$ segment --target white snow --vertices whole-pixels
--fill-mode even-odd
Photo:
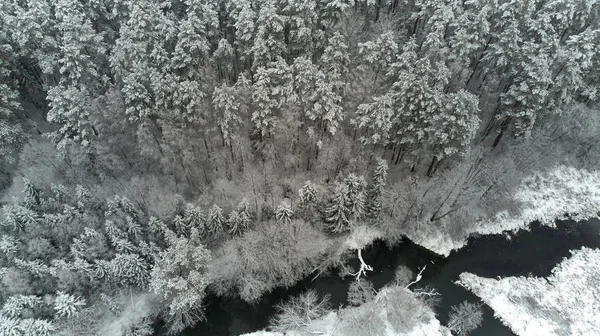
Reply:
[[[509,277],[498,280],[479,277],[469,273],[461,274],[458,283],[470,290],[479,297],[495,311],[496,316],[516,334],[522,336],[539,336],[569,335],[577,336],[600,335],[600,276],[600,250],[596,249],[583,248],[572,252],[572,257],[565,260],[552,270],[552,275],[547,278],[526,277]]]
[[[600,212],[600,174],[596,171],[592,171],[564,166],[559,166],[547,172],[535,174],[525,179],[513,197],[522,203],[523,207],[518,215],[510,215],[507,210],[499,213],[493,218],[476,223],[470,233],[485,234],[500,234],[507,231],[515,231],[528,228],[532,222],[538,221],[545,225],[554,226],[555,220],[565,219],[582,220],[597,216]],[[420,245],[440,255],[448,256],[452,250],[460,249],[466,244],[468,236],[461,239],[453,239],[447,234],[434,227],[430,226],[420,231],[418,235],[409,234],[408,238]]]

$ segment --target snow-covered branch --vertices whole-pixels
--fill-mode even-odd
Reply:
[[[366,275],[366,271],[373,271],[373,269],[370,265],[366,264],[366,263],[362,257],[362,249],[358,249],[358,257],[361,263],[361,265],[359,271],[355,273],[350,273],[350,275],[355,276],[356,276],[357,280],[359,279],[361,275]]]
[[[411,285],[416,283],[420,281],[422,278],[422,274],[425,269],[426,269],[426,265],[422,267],[416,277],[415,280],[406,285],[405,288],[408,289]]]

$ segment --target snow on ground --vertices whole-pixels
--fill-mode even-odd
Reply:
[[[598,172],[563,166],[559,166],[550,171],[543,174],[536,174],[524,180],[521,186],[514,194],[514,198],[523,204],[523,207],[518,215],[511,215],[506,211],[498,213],[493,219],[476,223],[470,234],[474,233],[483,234],[498,234],[508,231],[517,231],[521,229],[528,228],[530,223],[537,221],[553,227],[555,220],[570,218],[576,220],[582,220],[597,216],[600,211],[600,176]],[[468,237],[457,240],[452,238],[447,234],[432,226],[426,227],[417,234],[408,234],[408,238],[420,245],[440,255],[448,256],[452,250],[459,249],[465,245]]]
[[[347,307],[328,314],[307,324],[304,328],[285,332],[286,336],[320,335],[327,336],[365,336],[369,335],[390,336],[451,336],[450,330],[441,325],[432,309],[416,299],[415,294],[401,287],[384,287],[373,300],[356,307]],[[275,332],[260,331],[245,335],[247,336],[281,336],[285,334]]]
[[[579,336],[600,335],[600,249],[583,248],[579,250],[571,251],[572,257],[564,260],[552,270],[552,275],[547,278],[508,277],[499,280],[479,277],[473,274],[465,273],[461,274],[458,283],[478,296],[495,311],[495,315],[516,334],[520,336],[543,336],[566,335]]]

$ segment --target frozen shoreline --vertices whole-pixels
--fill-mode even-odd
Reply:
[[[523,208],[518,215],[514,216],[505,211],[499,213],[492,219],[476,223],[469,234],[500,234],[506,232],[515,232],[521,229],[528,229],[531,223],[538,221],[544,225],[554,226],[556,220],[566,219],[583,220],[595,217],[600,213],[600,176],[598,172],[579,169],[563,166],[559,166],[544,174],[536,174],[524,180],[521,186],[514,194],[515,199],[523,204]],[[409,239],[435,253],[446,257],[454,250],[460,249],[466,245],[468,236],[464,236],[461,240],[453,239],[439,230],[432,230],[422,234],[406,233]]]
[[[518,336],[533,336],[544,335],[549,336],[570,335],[577,336],[600,335],[600,280],[600,249],[584,248],[580,250],[571,251],[572,256],[565,259],[553,269],[552,274],[548,278],[528,277],[507,277],[499,280],[480,277],[470,273],[462,273],[457,283],[471,291],[494,310],[496,316]]]

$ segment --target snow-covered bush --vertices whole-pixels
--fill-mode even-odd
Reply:
[[[331,309],[329,301],[329,296],[319,297],[315,290],[309,290],[292,298],[287,301],[276,306],[277,313],[270,322],[271,327],[277,331],[283,332],[291,330],[298,329],[308,326],[310,323],[324,315]]]
[[[466,335],[478,328],[483,321],[483,312],[481,308],[481,304],[472,303],[465,301],[458,305],[452,306],[449,315],[448,328],[459,335]]]

